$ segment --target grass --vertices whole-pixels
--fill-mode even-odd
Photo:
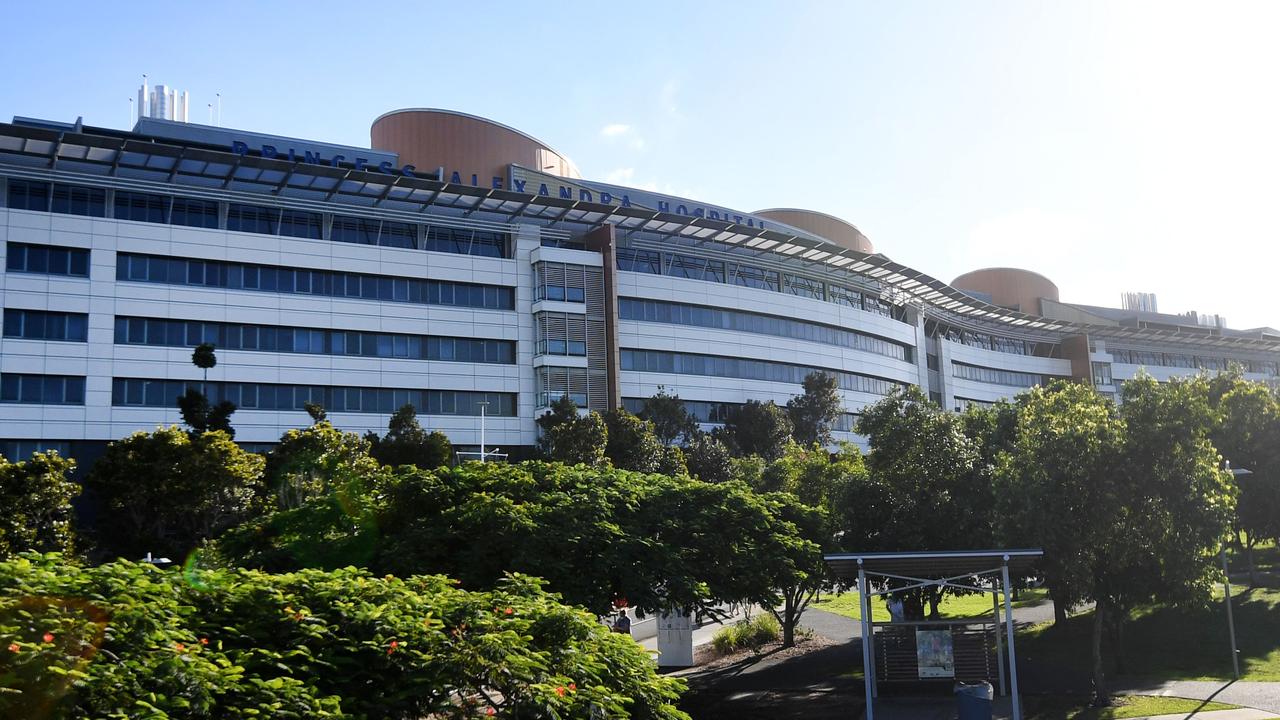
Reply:
[[[1048,695],[1044,696],[1028,695],[1023,698],[1026,720],[1119,720],[1123,718],[1146,717],[1150,716],[1235,709],[1235,705],[1181,698],[1158,696],[1115,696],[1112,707],[1094,708],[1089,706],[1089,697],[1080,696]]]
[[[1215,603],[1202,608],[1184,609],[1157,607],[1141,609],[1125,627],[1122,674],[1153,680],[1215,680],[1232,678],[1232,670],[1225,612],[1219,589]],[[1236,585],[1233,589],[1233,607],[1242,679],[1256,681],[1280,681],[1280,590],[1262,588],[1249,590]],[[1018,652],[1045,664],[1058,664],[1063,667],[1089,667],[1091,662],[1090,642],[1093,616],[1091,612],[1070,617],[1065,628],[1056,628],[1047,623],[1019,632]],[[1117,674],[1116,665],[1106,668],[1109,675]]]
[[[992,600],[989,594],[982,595],[946,596],[940,605],[939,612],[945,618],[991,617],[992,611]],[[834,613],[857,620],[861,618],[858,593],[853,591],[830,595],[823,595],[821,599],[812,603],[811,607]],[[1014,608],[1036,605],[1047,601],[1047,592],[1043,589],[1029,589],[1020,592],[1020,600],[1013,603]],[[888,622],[890,617],[882,595],[872,599],[872,620]]]
[[[711,641],[712,646],[718,655],[725,656],[746,648],[756,653],[763,645],[781,640],[781,627],[774,617],[767,613],[758,613],[752,617],[722,628],[716,632]]]

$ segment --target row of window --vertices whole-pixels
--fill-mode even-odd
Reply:
[[[1044,378],[1038,374],[981,367],[957,362],[953,362],[953,377],[993,384],[1027,388],[1042,384]]]
[[[411,404],[425,415],[480,416],[482,403],[487,416],[515,417],[516,397],[515,393],[297,385],[261,383],[210,382],[132,378],[114,378],[112,392],[113,406],[175,407],[177,399],[189,388],[202,389],[212,402],[230,401],[245,410],[303,410],[308,402],[320,404],[331,412],[351,412],[389,414],[406,404]]]
[[[1181,353],[1172,353],[1107,347],[1108,352],[1112,355],[1114,362],[1138,365],[1210,370],[1226,370],[1233,364],[1239,364],[1248,372],[1280,375],[1280,362],[1193,355]]]
[[[180,347],[193,347],[202,343],[213,343],[218,349],[279,352],[465,362],[515,364],[515,341],[352,331],[282,327],[263,325],[132,317],[116,317],[114,342],[121,344]],[[6,335],[9,314],[6,310]]]
[[[87,342],[87,314],[79,313],[57,312],[5,308],[3,316],[3,333],[6,338]]]
[[[626,320],[635,320],[721,329],[791,338],[855,349],[887,356],[900,360],[908,360],[908,349],[903,345],[874,336],[821,324],[754,313],[662,301],[627,298],[619,298],[619,318]]]
[[[83,405],[85,396],[85,378],[81,376],[72,376],[8,373],[2,373],[0,377],[0,402],[11,403],[53,405]]]
[[[508,234],[491,231],[426,226],[420,236],[419,224],[396,221],[334,215],[330,226],[328,239],[333,241],[413,249],[421,245],[424,250],[500,258],[510,257]],[[132,191],[116,190],[112,204],[114,219],[214,229],[220,228],[220,209],[217,201]],[[107,217],[107,195],[105,189],[16,179],[8,181],[8,208],[100,217]],[[313,239],[324,239],[324,216],[318,212],[227,202],[225,230]]]
[[[844,287],[801,276],[788,274],[740,263],[636,248],[619,248],[616,255],[618,270],[656,274],[721,283],[785,293],[836,303],[887,317],[893,317],[892,306],[877,297]]]
[[[12,462],[24,461],[30,458],[36,452],[46,453],[55,452],[64,458],[71,457],[71,441],[23,440],[0,440],[0,455]]]
[[[733,410],[742,405],[737,403],[715,402],[687,400],[681,400],[684,408],[698,423],[707,424],[724,424]],[[844,432],[852,432],[858,415],[851,413],[841,413],[832,425],[833,430]],[[644,408],[645,398],[623,398],[624,409],[633,414],[642,415]]]
[[[8,242],[6,246],[6,269],[10,272],[14,272],[58,275],[87,278],[89,274],[89,264],[90,250],[82,248],[71,248],[13,242]]]
[[[835,376],[841,389],[887,396],[894,388],[904,384],[886,379],[834,370],[761,360],[660,351],[624,349],[620,351],[622,370],[722,377],[800,384],[809,373],[817,371]]]
[[[998,352],[1020,355],[1030,355],[1028,344],[1023,340],[990,335],[963,330],[948,328],[945,333],[945,338],[952,342]]]
[[[514,308],[514,288],[501,286],[320,270],[311,270],[232,262],[188,259],[126,253],[117,253],[117,280],[249,290],[287,294],[300,294],[476,308],[510,310]]]

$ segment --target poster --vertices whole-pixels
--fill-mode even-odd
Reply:
[[[952,638],[950,630],[916,630],[918,673],[919,678],[955,678]]]

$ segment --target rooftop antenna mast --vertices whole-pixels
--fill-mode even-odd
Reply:
[[[129,110],[129,123],[126,127],[127,129],[131,129],[133,125],[134,121],[134,98],[130,97],[129,102],[130,109]]]
[[[220,93],[216,93],[216,101],[217,105],[216,110],[216,126],[221,127],[221,97]]]

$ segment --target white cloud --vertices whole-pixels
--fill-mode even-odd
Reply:
[[[627,185],[633,180],[635,172],[634,168],[628,167],[616,168],[607,173],[604,178],[604,182],[611,184],[622,185]]]
[[[610,141],[625,141],[626,145],[633,150],[639,151],[645,149],[645,141],[639,134],[632,125],[621,123],[612,123],[604,126],[600,131],[600,136]]]

